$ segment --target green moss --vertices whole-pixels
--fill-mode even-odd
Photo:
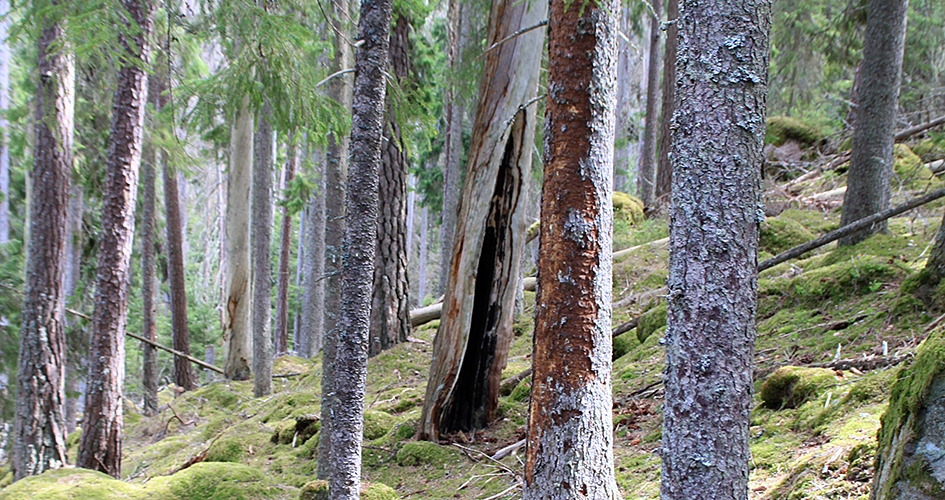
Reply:
[[[455,457],[455,453],[447,447],[434,443],[423,441],[405,442],[396,455],[396,462],[402,466],[413,466],[445,462]]]
[[[632,222],[641,222],[644,218],[644,214],[642,201],[636,197],[621,191],[613,191],[613,199],[614,217],[619,217]]]
[[[239,464],[202,462],[170,476],[152,479],[148,484],[148,490],[152,493],[149,498],[153,500],[259,500],[276,497],[283,493],[283,489],[269,485],[260,468]]]
[[[613,361],[618,359],[630,351],[637,342],[635,341],[635,337],[631,337],[631,332],[626,332],[613,338],[613,353],[612,357]]]
[[[520,381],[513,389],[508,398],[513,401],[527,401],[530,395],[531,385],[531,377],[529,376]]]
[[[792,218],[789,216],[770,218],[761,224],[759,243],[759,250],[767,252],[774,255],[800,244],[804,243],[815,238],[814,233],[806,226],[801,222]]]
[[[74,499],[95,500],[110,500],[118,498],[129,498],[133,499],[144,498],[141,489],[137,486],[126,483],[99,472],[84,469],[72,468],[65,468],[47,471],[38,476],[31,476],[23,479],[0,491],[0,500],[70,500]]]
[[[393,436],[396,441],[402,441],[410,439],[416,434],[416,429],[417,425],[415,421],[411,420],[397,424],[393,430]]]
[[[641,343],[645,342],[650,335],[666,326],[666,321],[667,307],[664,301],[641,315],[636,330],[637,339]]]
[[[396,419],[388,413],[382,411],[372,410],[365,410],[364,415],[364,440],[373,440],[381,437],[387,434],[393,426]]]
[[[226,462],[235,463],[240,461],[243,456],[244,450],[241,436],[231,434],[222,436],[210,446],[205,459],[206,462]]]
[[[361,482],[360,497],[363,500],[399,500],[400,496],[393,489],[386,485],[381,483],[371,483]],[[302,488],[299,496],[299,500],[329,500],[328,481],[317,480],[305,484]]]
[[[760,396],[765,407],[776,410],[784,408],[797,408],[809,400],[818,397],[827,386],[836,382],[836,376],[831,370],[816,368],[805,368],[790,366],[786,366],[778,369],[767,377],[761,385]]]
[[[928,138],[918,142],[911,147],[913,152],[927,162],[945,158],[945,139],[941,138],[937,140],[934,138]]]
[[[944,183],[933,175],[929,169],[925,167],[920,157],[915,154],[909,147],[903,144],[896,144],[894,150],[894,174],[891,180],[893,192],[899,188],[912,190],[929,188],[934,189],[939,187]]]
[[[793,140],[798,142],[805,146],[811,146],[818,142],[823,138],[823,134],[815,128],[795,118],[784,116],[774,116],[766,118],[765,143],[780,146],[789,140]]]

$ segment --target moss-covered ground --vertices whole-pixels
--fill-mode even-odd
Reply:
[[[840,371],[809,368],[813,364],[874,355],[911,353],[934,317],[910,292],[909,280],[921,270],[940,217],[940,204],[890,221],[888,234],[875,235],[855,247],[837,249],[833,244],[760,273],[758,287],[755,407],[751,416],[751,499],[867,499],[878,430],[898,368]],[[70,468],[25,480],[0,490],[0,499],[118,498],[141,499],[297,499],[304,487],[314,496],[320,393],[321,362],[283,356],[276,361],[273,396],[253,399],[251,382],[216,381],[174,398],[171,388],[161,393],[163,408],[156,416],[126,415],[122,481]],[[437,325],[435,321],[415,330],[411,340],[369,360],[363,469],[364,481],[392,488],[399,498],[486,498],[506,492],[501,498],[521,498],[514,485],[521,480],[521,451],[497,462],[489,458],[495,451],[524,438],[530,382],[527,378],[499,402],[499,418],[486,430],[450,436],[440,444],[417,442],[415,437]],[[614,264],[614,325],[643,314],[638,328],[620,336],[613,366],[615,461],[618,483],[625,498],[658,499],[663,355],[660,339],[664,335],[666,307],[661,297],[667,272],[667,246],[654,245]],[[768,219],[762,227],[761,253],[774,254],[839,226],[839,211],[796,202],[794,207]],[[503,378],[529,368],[534,294],[526,291],[524,314],[515,322],[515,334]],[[665,238],[666,219],[655,218],[616,225],[616,249]],[[795,199],[843,184],[845,174],[831,171],[796,187]],[[201,462],[180,470],[193,456],[205,455]],[[900,160],[917,163],[899,147]],[[919,179],[903,189],[922,189]],[[905,178],[907,164],[896,172]]]

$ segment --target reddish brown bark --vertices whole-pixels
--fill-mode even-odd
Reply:
[[[660,202],[670,194],[672,179],[672,166],[669,155],[672,145],[672,120],[675,107],[674,102],[675,95],[677,34],[678,0],[665,0],[667,21],[666,36],[663,63],[661,119],[656,182],[655,201]]]
[[[274,346],[274,354],[278,356],[288,352],[288,305],[289,265],[292,222],[292,216],[287,207],[284,206],[280,231],[280,245],[279,258],[277,266],[277,288],[275,322],[273,334]],[[285,170],[285,183],[287,187],[294,179],[299,158],[298,145],[293,142],[289,147],[289,155]],[[297,352],[299,347],[295,346]]]

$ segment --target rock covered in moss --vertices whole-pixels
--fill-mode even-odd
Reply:
[[[782,216],[767,219],[760,227],[759,244],[759,251],[763,251],[774,255],[815,238],[814,233],[800,222],[790,217],[786,211]]]
[[[642,343],[651,335],[666,326],[667,305],[663,301],[661,303],[652,308],[641,315],[636,329],[639,342]]]
[[[361,482],[360,497],[363,500],[397,500],[400,498],[396,491],[384,484],[380,483],[369,483]],[[328,481],[317,480],[308,483],[303,486],[299,496],[299,500],[329,500],[328,485]]]
[[[633,223],[642,221],[644,217],[644,210],[642,202],[640,199],[624,192],[614,191],[612,199],[613,207],[615,216],[624,218]]]
[[[388,433],[393,426],[395,421],[394,417],[388,413],[382,411],[372,410],[365,410],[363,419],[364,425],[363,436],[365,440],[373,440],[382,437]]]
[[[450,459],[454,456],[452,450],[444,446],[429,442],[423,441],[405,442],[398,452],[396,458],[398,464],[402,466],[413,466],[444,462]]]
[[[0,500],[69,500],[73,499],[102,500],[110,500],[116,498],[144,498],[140,487],[120,481],[100,472],[77,468],[63,468],[56,470],[49,470],[40,475],[27,477],[3,489],[0,493]]]
[[[837,379],[833,371],[820,368],[810,368],[790,366],[785,366],[776,370],[767,377],[761,385],[760,396],[764,406],[775,410],[796,408],[808,401],[816,398],[829,386],[836,383]]]
[[[612,352],[613,350],[612,360],[616,360],[628,353],[634,347],[634,341],[631,339],[630,332],[626,332],[613,338]]]
[[[814,145],[823,138],[823,134],[815,128],[795,118],[784,116],[774,116],[766,118],[765,143],[780,146],[789,140],[793,140],[807,147]]]
[[[900,370],[891,391],[889,406],[883,416],[877,438],[878,444],[870,500],[890,500],[897,499],[928,500],[945,498],[945,414],[945,335],[940,327],[932,333],[917,349],[915,363]]]
[[[932,174],[929,168],[924,165],[920,157],[913,152],[909,147],[903,144],[896,144],[894,148],[894,174],[891,180],[893,192],[899,188],[911,190],[928,188],[933,189],[943,186],[943,182]]]
[[[513,389],[509,395],[509,398],[514,401],[527,401],[530,395],[531,385],[531,378],[530,376],[521,380]]]

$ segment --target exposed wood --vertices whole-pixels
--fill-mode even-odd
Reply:
[[[896,133],[894,137],[894,142],[900,142],[922,132],[940,125],[945,124],[945,114],[928,122],[917,125],[903,130]]]
[[[798,257],[807,252],[869,227],[874,224],[885,220],[945,196],[945,188],[939,188],[922,196],[857,221],[837,229],[805,243],[798,245],[764,261],[757,266],[759,272],[791,259]]]
[[[202,367],[216,372],[221,374],[225,373],[223,369],[207,363],[199,359],[162,345],[156,342],[128,331],[124,333],[130,337],[145,343],[159,349],[163,350],[183,359],[190,361]]]
[[[410,311],[410,319],[411,327],[415,328],[429,322],[440,318],[443,305],[441,301],[440,303],[436,303]]]
[[[525,445],[526,441],[527,440],[523,439],[522,440],[507,446],[497,451],[491,458],[494,460],[500,460],[505,457],[513,453]]]

